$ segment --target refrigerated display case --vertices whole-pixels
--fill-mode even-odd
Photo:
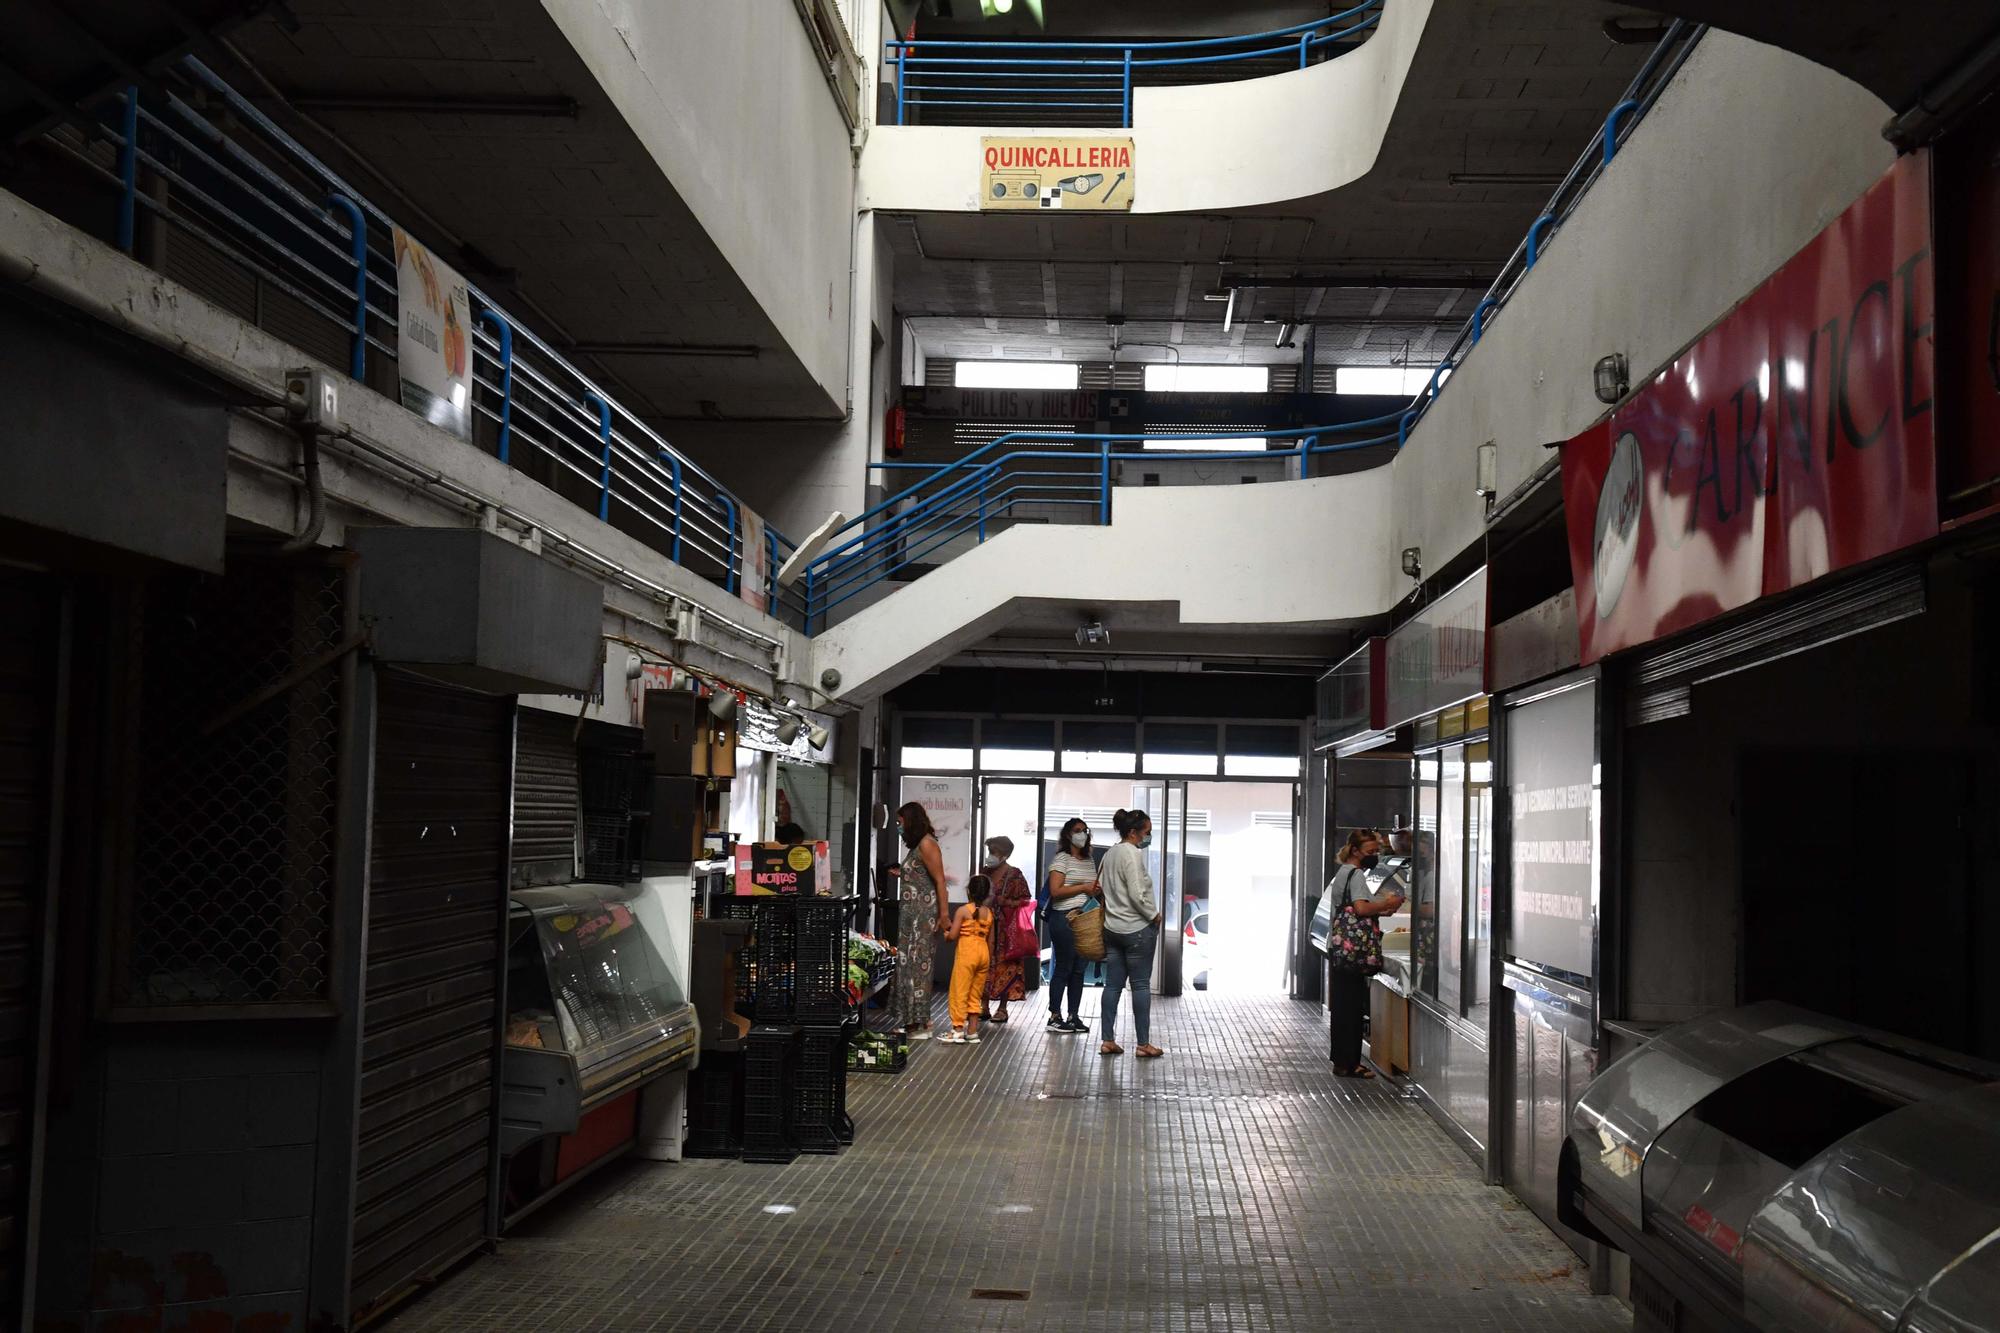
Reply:
[[[1758,1330],[1976,1330],[2000,1326],[2000,1067],[1779,1004],[1757,1004],[1677,1025],[1617,1062],[1590,1084],[1576,1105],[1559,1165],[1558,1207],[1562,1222],[1631,1256],[1638,1328]]]
[[[506,1047],[502,1072],[502,1157],[508,1160],[501,1216],[512,1222],[556,1187],[628,1147],[646,1131],[640,1123],[661,1118],[641,1109],[639,1091],[687,1068],[696,1055],[701,1033],[689,992],[688,943],[691,930],[691,891],[687,876],[664,876],[621,885],[583,883],[516,891],[511,898]]]

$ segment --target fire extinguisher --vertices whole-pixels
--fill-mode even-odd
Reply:
[[[898,459],[904,454],[906,433],[906,409],[901,403],[888,408],[884,424],[884,453],[887,458]]]

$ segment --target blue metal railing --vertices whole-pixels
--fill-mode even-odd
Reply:
[[[915,569],[958,544],[985,542],[994,524],[1026,504],[1051,514],[1081,510],[1083,523],[1110,524],[1114,463],[1141,458],[1151,467],[1205,462],[1298,459],[1301,469],[1315,455],[1406,444],[1410,431],[1449,385],[1449,375],[1471,354],[1584,194],[1613,162],[1620,147],[1654,104],[1708,28],[1676,20],[1668,29],[1478,304],[1407,409],[1367,420],[1288,431],[1161,436],[1012,432],[949,464],[891,463],[876,465],[886,472],[922,472],[920,479],[839,530],[831,546],[813,561],[805,579],[807,632],[823,629],[834,612],[878,582]],[[1293,441],[1287,448],[1205,453],[1133,452],[1116,448],[1169,440],[1178,446],[1190,439]],[[1343,437],[1373,430],[1382,433],[1352,440]]]
[[[138,252],[142,221],[174,231],[174,244],[205,248],[254,281],[235,312],[254,320],[283,304],[287,337],[393,395],[398,303],[393,220],[197,59],[189,56],[146,87],[127,86],[98,108],[92,133],[116,152],[109,164],[88,141],[53,134],[50,139],[117,190],[116,243],[129,254]],[[560,492],[565,498],[730,592],[740,592],[745,573],[744,508],[719,482],[680,454],[607,391],[485,293],[469,282],[473,442]],[[766,524],[764,577],[756,588],[774,615],[804,625],[804,589],[777,589],[774,569],[796,546]],[[315,342],[316,324],[334,341]],[[232,305],[230,292],[207,293]]]
[[[1365,40],[1379,21],[1384,0],[1367,0],[1319,20],[1261,32],[1213,38],[1136,43],[966,40],[892,40],[887,43],[898,125],[921,123],[926,109],[951,109],[953,117],[999,110],[992,124],[1020,124],[1028,111],[1060,112],[1063,123],[1092,126],[1111,119],[1120,127],[1132,126],[1133,86],[1169,76],[1166,72],[1204,66],[1225,77],[1221,67],[1296,58],[1298,68],[1305,68],[1316,53],[1336,54]]]

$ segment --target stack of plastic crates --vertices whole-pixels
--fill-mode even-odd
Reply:
[[[687,1104],[688,1130],[683,1149],[684,1156],[701,1158],[738,1158],[744,1151],[744,1055],[740,1052],[706,1052],[700,1065],[690,1073]]]
[[[801,1150],[809,1153],[832,1154],[854,1139],[853,1124],[846,1111],[846,1049],[848,1030],[843,1025],[801,1027],[792,1108],[794,1139]]]
[[[799,1151],[792,1127],[792,1087],[799,1029],[786,1025],[761,1025],[752,1028],[746,1039],[743,1074],[743,1121],[742,1160],[749,1162],[782,1164],[795,1160]]]

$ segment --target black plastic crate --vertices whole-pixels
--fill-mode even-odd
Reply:
[[[792,1018],[804,1024],[839,1024],[851,1010],[848,988],[848,927],[852,906],[845,900],[798,898],[791,909],[795,918]]]
[[[857,1055],[855,1061],[847,1066],[850,1073],[899,1073],[906,1069],[908,1060],[907,1037],[902,1029],[885,1032],[874,1030],[853,1033],[850,1038],[850,1048],[858,1048],[866,1045],[875,1057],[874,1063],[863,1063]]]
[[[793,1139],[802,1152],[836,1154],[842,1146],[842,1131],[845,1126],[846,1030],[841,1026],[807,1026],[800,1029],[798,1061],[793,1080]]]
[[[632,822],[627,814],[611,815],[587,815],[583,817],[583,875],[586,880],[621,883],[629,878],[634,868]]]
[[[598,750],[586,750],[580,766],[580,795],[582,808],[592,814],[626,814],[647,809],[650,803],[652,756],[634,751]]]
[[[689,1074],[687,1109],[688,1131],[683,1150],[685,1156],[703,1158],[734,1158],[742,1156],[744,1127],[743,1106],[744,1056],[739,1053],[706,1052],[700,1066]]]
[[[799,1154],[791,1132],[791,1088],[798,1035],[797,1027],[760,1025],[752,1028],[745,1039],[743,1089],[743,1161],[771,1163],[789,1162]]]
[[[754,960],[750,991],[755,1007],[755,1017],[762,1022],[788,1022],[794,1019],[794,968],[797,946],[798,919],[789,898],[765,897],[752,900],[755,904],[753,956]]]

